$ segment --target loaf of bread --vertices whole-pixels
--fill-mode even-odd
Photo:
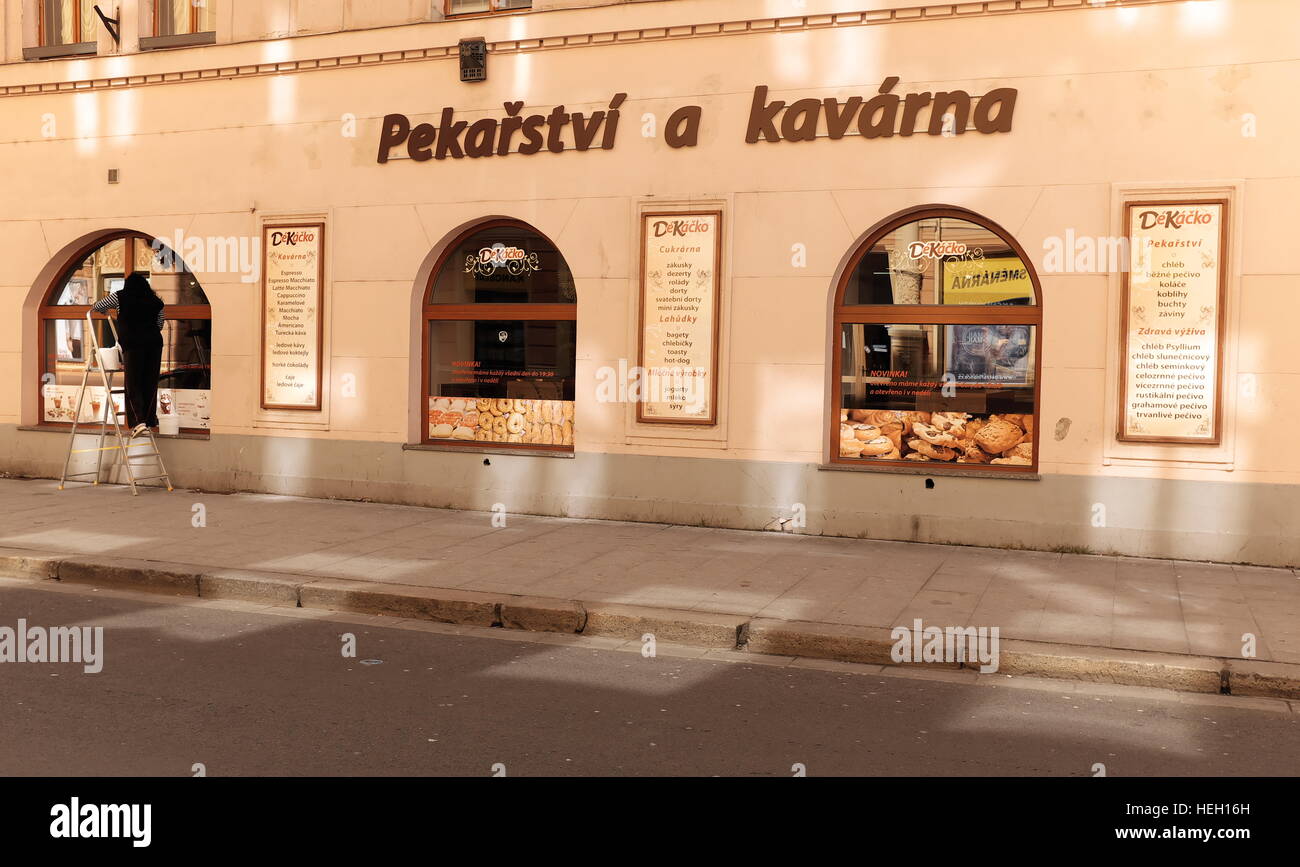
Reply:
[[[934,445],[918,437],[907,440],[907,444],[910,449],[931,459],[939,461],[952,461],[956,456],[956,451],[950,448]]]
[[[889,439],[882,436],[877,437],[863,442],[863,448],[861,453],[863,457],[873,457],[885,454],[895,450],[893,444]]]
[[[1017,444],[1024,435],[1023,431],[1015,424],[995,416],[975,434],[975,440],[982,449],[990,454],[999,454]]]
[[[867,424],[858,424],[854,426],[852,434],[854,438],[864,442],[878,438],[882,435],[880,428]]]

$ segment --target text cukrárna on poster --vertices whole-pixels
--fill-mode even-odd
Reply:
[[[716,423],[717,374],[722,212],[709,212],[647,213],[642,215],[642,262],[640,310],[640,390],[637,421],[709,425]]]

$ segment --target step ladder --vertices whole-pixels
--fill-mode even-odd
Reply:
[[[139,482],[157,480],[165,482],[167,491],[173,491],[173,487],[152,431],[149,427],[139,438],[133,438],[123,431],[122,419],[126,413],[118,411],[114,395],[125,394],[125,388],[114,388],[114,376],[122,370],[120,363],[106,365],[102,358],[91,312],[87,312],[86,360],[73,418],[67,453],[58,489],[62,492],[68,482],[86,476],[92,476],[91,485],[100,485],[105,452],[118,452],[110,470],[116,465],[119,456],[133,496],[139,496]],[[99,423],[98,448],[75,448],[82,410],[86,400],[86,393],[92,372],[98,373],[104,388],[104,411]],[[73,454],[96,454],[96,469],[84,472],[69,472]],[[114,320],[107,316],[115,346],[120,346]],[[156,464],[156,473],[137,476],[137,470],[145,469],[151,462]],[[110,424],[118,445],[105,446]],[[85,427],[94,427],[92,422]]]

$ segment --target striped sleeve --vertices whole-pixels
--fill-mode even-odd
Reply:
[[[164,312],[165,308],[160,308],[157,315],[157,326],[160,331],[164,328]]]
[[[91,306],[94,313],[106,314],[111,309],[119,309],[119,304],[117,292],[113,292]]]

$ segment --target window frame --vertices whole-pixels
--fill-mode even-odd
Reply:
[[[577,300],[570,303],[538,303],[438,304],[432,303],[434,289],[444,269],[465,241],[480,233],[495,228],[516,228],[533,233],[548,243],[568,268],[567,260],[552,239],[535,227],[521,220],[502,218],[477,223],[456,236],[443,250],[430,274],[424,289],[421,313],[421,386],[419,410],[420,422],[420,444],[453,450],[480,451],[538,452],[553,454],[574,454],[577,438],[577,395],[575,390],[574,444],[507,443],[461,440],[434,439],[429,435],[428,410],[430,397],[431,323],[439,321],[577,321]],[[575,378],[576,374],[576,349],[575,345]]]
[[[865,233],[839,278],[834,297],[831,340],[832,362],[831,405],[825,446],[828,466],[874,472],[901,472],[927,474],[1037,476],[1040,462],[1043,323],[1042,287],[1033,263],[1017,240],[999,224],[969,209],[943,204],[925,204],[905,209],[883,219]],[[838,444],[843,392],[843,354],[840,340],[845,325],[1029,325],[1034,329],[1033,458],[1030,466],[949,463],[945,461],[910,462],[903,460],[882,461],[840,457]],[[1030,278],[1035,300],[1032,305],[977,305],[967,304],[845,305],[844,296],[864,258],[881,239],[897,229],[914,222],[936,218],[960,219],[992,232],[1021,260]]]
[[[163,34],[159,32],[159,27],[161,4],[166,0],[153,0],[152,9],[152,36],[156,39],[165,39],[187,37],[194,37],[215,31],[198,29],[200,7],[195,5],[191,0],[187,4],[190,15],[190,29],[182,33]],[[204,0],[204,7],[208,3],[213,0]]]
[[[98,30],[88,35],[82,32],[82,13],[84,5],[89,3],[93,6],[93,0],[69,0],[73,22],[73,39],[66,43],[48,43],[46,36],[46,0],[35,0],[37,11],[37,37],[35,47],[24,48],[24,59],[50,59],[71,56],[98,54]]]
[[[190,31],[182,33],[159,34],[159,23],[161,4],[165,0],[152,0],[152,6],[149,13],[151,35],[142,35],[139,41],[141,51],[198,46],[215,44],[216,39],[215,21],[213,30],[197,30],[199,9],[190,2]],[[216,0],[204,0],[205,4],[212,3]]]
[[[133,248],[136,239],[149,243],[156,239],[143,232],[127,231],[90,241],[67,260],[57,273],[52,284],[47,288],[37,311],[37,346],[40,381],[37,392],[37,426],[44,429],[71,430],[73,423],[45,421],[44,377],[48,372],[45,368],[47,357],[46,323],[53,321],[75,321],[84,322],[93,305],[59,305],[50,303],[55,291],[61,291],[63,287],[61,282],[73,265],[82,262],[99,249],[122,239],[129,241]],[[208,305],[167,305],[164,309],[164,323],[175,320],[212,320],[210,300]],[[182,428],[180,435],[190,437],[209,437],[212,429]],[[124,256],[124,277],[136,272],[135,255]],[[96,314],[95,318],[106,319],[104,315]],[[209,356],[209,378],[212,369]],[[82,428],[87,423],[78,423]]]
[[[451,19],[461,19],[476,16],[499,15],[513,13],[532,12],[532,0],[528,7],[497,8],[497,4],[502,0],[487,0],[490,9],[484,11],[455,13],[451,11],[452,0],[443,0],[443,11],[446,18]]]

